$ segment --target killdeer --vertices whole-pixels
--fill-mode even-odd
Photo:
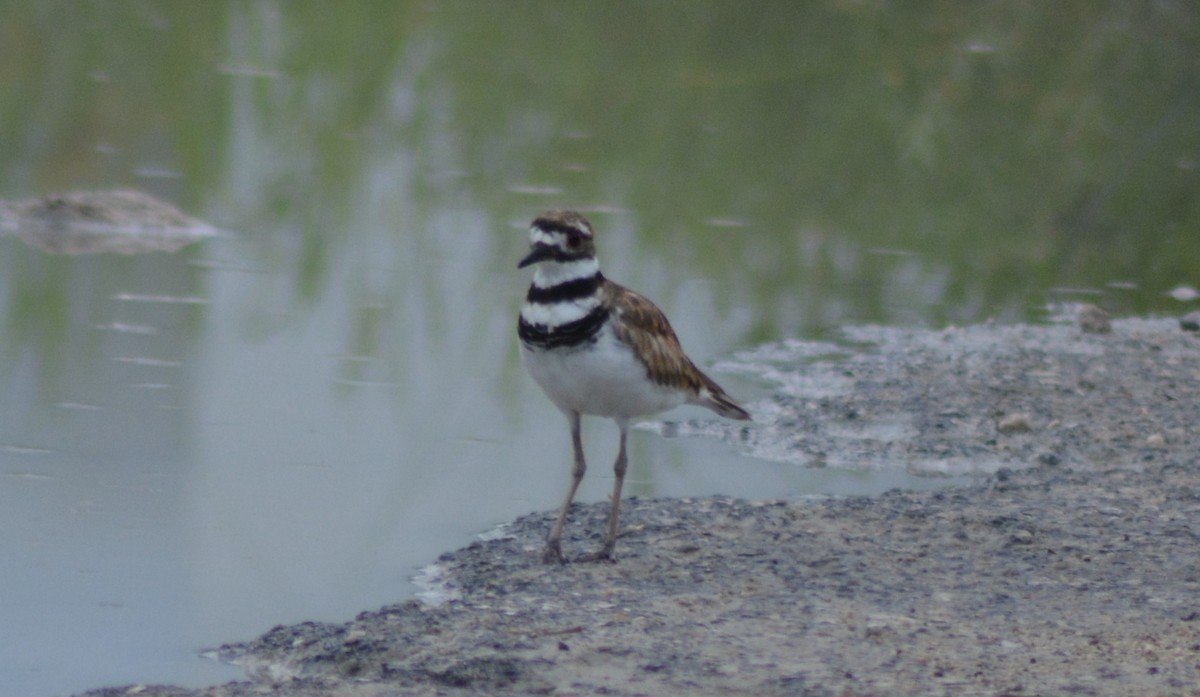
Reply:
[[[729,419],[749,420],[751,416],[714,381],[698,369],[685,354],[664,313],[648,299],[602,276],[596,256],[591,224],[575,211],[551,210],[533,220],[530,230],[530,251],[517,268],[538,265],[517,323],[523,359],[528,372],[569,420],[574,453],[572,477],[562,509],[549,534],[543,556],[545,563],[562,562],[561,537],[572,500],[587,468],[581,441],[581,416],[585,414],[613,418],[620,431],[619,450],[614,465],[615,480],[604,546],[585,560],[611,560],[618,529],[619,501],[627,466],[626,443],[630,419],[653,414],[687,403],[705,407]]]

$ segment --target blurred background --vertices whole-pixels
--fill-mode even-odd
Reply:
[[[648,295],[667,312],[690,355],[702,366],[772,339],[836,339],[838,326],[873,323],[936,328],[988,320],[1042,322],[1053,303],[1091,301],[1118,315],[1174,315],[1196,308],[1187,290],[1200,284],[1200,14],[1193,2],[920,3],[846,0],[823,2],[204,2],[0,0],[0,200],[77,190],[131,188],[151,193],[227,232],[174,253],[54,255],[0,235],[0,695],[41,696],[130,682],[218,683],[241,673],[198,657],[199,650],[304,619],[334,621],[411,596],[416,570],[496,525],[530,511],[555,509],[568,482],[569,440],[564,420],[521,370],[514,326],[529,274],[517,270],[530,220],[547,207],[579,207],[592,218],[606,275]],[[743,457],[719,442],[634,433],[628,494],[772,497],[861,493],[944,483],[880,468],[813,470]],[[579,501],[604,500],[617,436],[610,422],[584,423],[591,468]],[[753,406],[768,389],[718,372],[715,377]]]

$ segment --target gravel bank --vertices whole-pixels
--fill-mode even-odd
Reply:
[[[255,680],[193,691],[152,685],[100,690],[88,695],[529,695],[534,694],[737,695],[1200,695],[1200,479],[1196,427],[1200,422],[1200,340],[1169,320],[1119,320],[1107,334],[1085,334],[1072,325],[967,328],[938,332],[854,329],[858,350],[815,362],[796,353],[829,353],[823,346],[781,345],[744,357],[744,365],[780,385],[774,398],[754,410],[768,416],[750,430],[696,423],[677,426],[731,439],[751,453],[813,465],[875,466],[891,461],[924,472],[983,473],[974,485],[930,492],[892,492],[872,498],[753,502],[722,498],[626,501],[618,563],[545,567],[537,560],[553,512],[523,516],[485,540],[440,557],[424,580],[441,604],[415,601],[363,613],[349,623],[279,626],[254,641],[220,647],[219,657],[244,665]],[[576,506],[563,547],[569,558],[597,546],[606,505]]]

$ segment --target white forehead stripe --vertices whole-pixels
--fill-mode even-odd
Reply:
[[[562,235],[548,232],[536,226],[532,226],[529,231],[530,241],[531,244],[537,244],[539,243],[551,246],[560,246]]]

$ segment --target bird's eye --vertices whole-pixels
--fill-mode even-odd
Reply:
[[[571,232],[573,233],[568,233],[566,240],[567,246],[573,249],[577,248],[581,245],[582,241],[581,236],[577,233]]]

